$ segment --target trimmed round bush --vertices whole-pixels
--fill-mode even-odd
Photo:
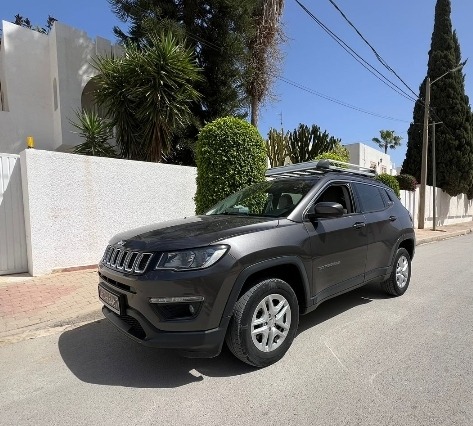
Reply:
[[[395,176],[392,176],[388,174],[384,173],[376,176],[376,179],[392,189],[395,193],[398,198],[400,198],[400,189],[399,184]]]
[[[200,132],[196,146],[197,181],[197,189],[195,197],[196,209],[196,214],[203,214],[219,201],[233,193],[255,183],[264,181],[267,164],[264,140],[256,128],[246,121],[238,118],[230,117],[224,117],[216,120],[206,125]]]
[[[415,177],[411,175],[407,174],[401,174],[396,176],[396,178],[399,184],[401,190],[414,191],[416,190],[417,182]]]

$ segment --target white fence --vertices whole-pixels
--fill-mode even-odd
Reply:
[[[189,167],[67,154],[47,151],[27,150],[21,153],[21,167],[24,190],[26,227],[28,236],[28,258],[29,272],[34,275],[47,273],[57,268],[97,264],[109,239],[117,233],[141,226],[194,214],[195,206],[193,199],[196,188],[196,168]]]
[[[18,155],[0,154],[0,275],[28,272],[28,268],[26,252],[26,246],[25,225],[23,211],[23,204],[21,174],[20,169],[20,160]]]
[[[32,275],[44,274],[60,268],[97,264],[109,239],[117,233],[144,225],[193,215],[195,207],[193,199],[196,188],[196,168],[171,165],[92,157],[46,151],[26,150],[21,153],[21,180],[18,156],[8,155],[1,159],[0,168],[0,274],[29,271]],[[473,220],[473,203],[463,195],[452,198],[437,188],[437,226],[445,225]],[[411,213],[417,226],[419,189],[415,192],[401,191],[401,201]],[[432,226],[432,188],[427,186],[426,228]]]
[[[450,225],[457,223],[468,222],[473,220],[473,200],[468,200],[465,193],[453,198],[439,188],[436,188],[436,226]],[[417,229],[418,223],[418,208],[420,187],[418,186],[415,192],[405,191],[401,191],[401,202],[410,212],[414,220],[414,224]],[[425,228],[433,227],[433,187],[426,186]]]

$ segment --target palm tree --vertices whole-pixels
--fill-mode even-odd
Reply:
[[[178,43],[172,34],[162,35],[153,34],[140,46],[129,44],[125,46],[124,56],[118,58],[100,57],[93,62],[99,74],[96,78],[98,87],[96,94],[97,103],[107,111],[107,115],[116,131],[116,140],[123,158],[157,162],[161,161],[163,154],[167,154],[171,147],[171,140],[173,132],[188,123],[192,117],[190,106],[200,98],[193,85],[201,78],[191,50]]]
[[[401,145],[402,136],[395,135],[395,130],[380,130],[380,139],[376,137],[371,140],[377,144],[382,150],[383,148],[386,155],[388,148],[393,149]]]
[[[256,4],[253,18],[254,30],[248,42],[249,56],[248,73],[245,90],[250,102],[251,114],[251,122],[256,128],[258,125],[258,117],[261,104],[270,92],[272,82],[277,75],[279,71],[281,55],[278,46],[284,38],[281,26],[281,20],[284,4],[284,0],[261,0]]]
[[[78,130],[77,134],[83,138],[84,138],[84,142],[73,148],[73,153],[92,156],[109,157],[116,157],[116,151],[108,142],[113,136],[112,128],[108,122],[99,116],[97,112],[93,110],[91,111],[83,110],[76,112],[77,122],[70,120],[71,124]]]

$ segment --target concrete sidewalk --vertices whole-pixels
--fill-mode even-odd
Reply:
[[[102,318],[101,307],[97,294],[98,277],[95,269],[87,269],[80,271],[56,273],[38,277],[31,277],[26,274],[20,275],[0,276],[0,344],[22,340],[60,331]],[[441,227],[436,231],[428,230],[416,230],[417,245],[431,242],[466,234],[473,231],[473,221],[465,223]]]

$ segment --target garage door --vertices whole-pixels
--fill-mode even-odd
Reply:
[[[18,155],[0,154],[0,275],[28,272],[24,215],[20,166],[20,159]]]

